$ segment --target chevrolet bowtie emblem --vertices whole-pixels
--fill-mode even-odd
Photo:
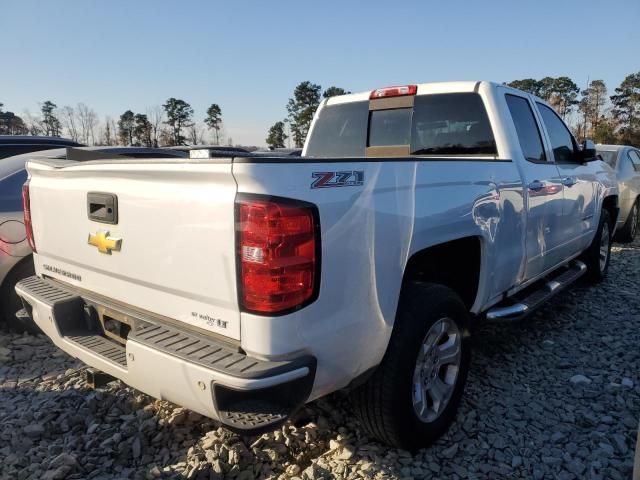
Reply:
[[[99,252],[107,254],[111,254],[112,251],[120,251],[122,239],[109,237],[109,231],[102,231],[95,234],[89,234],[88,240],[88,244],[97,247]]]

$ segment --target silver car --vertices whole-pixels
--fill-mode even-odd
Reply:
[[[34,331],[37,327],[27,318],[19,318],[14,314],[23,307],[14,290],[16,283],[23,278],[34,274],[31,253],[23,221],[22,196],[22,187],[27,178],[25,164],[27,160],[40,158],[77,160],[81,161],[90,160],[97,155],[104,159],[106,154],[115,158],[127,157],[146,158],[187,157],[186,153],[175,150],[139,147],[87,147],[85,148],[74,148],[68,152],[66,148],[57,148],[18,155],[0,160],[0,323],[5,322],[11,329],[19,331],[27,330]]]
[[[619,200],[620,213],[618,219],[616,240],[627,243],[633,241],[640,226],[640,149],[629,146],[619,145],[596,145],[597,152],[602,158],[607,163],[615,170],[618,179],[620,195]]]

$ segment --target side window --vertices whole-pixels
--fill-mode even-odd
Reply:
[[[628,154],[633,164],[634,169],[636,172],[640,172],[640,154],[636,151],[631,150]]]
[[[533,162],[542,162],[546,161],[546,157],[539,129],[529,103],[527,99],[515,95],[507,94],[505,96],[516,130],[521,148],[526,159]]]
[[[559,163],[576,163],[575,148],[573,137],[568,129],[560,118],[552,109],[541,103],[537,103],[540,112],[550,138],[555,161]]]
[[[418,95],[415,99],[411,139],[411,155],[497,155],[496,144],[491,126],[482,98],[477,93],[449,93],[441,94]]]

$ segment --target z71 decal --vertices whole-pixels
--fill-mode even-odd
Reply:
[[[313,172],[311,176],[315,179],[311,185],[311,189],[322,188],[357,186],[362,186],[364,182],[364,171],[342,171],[340,172]]]

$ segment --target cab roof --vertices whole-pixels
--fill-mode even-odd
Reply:
[[[478,91],[481,85],[485,85],[492,88],[505,85],[496,82],[486,81],[452,81],[450,82],[433,82],[414,84],[411,85],[417,85],[417,91],[416,95],[428,94],[447,93],[470,92]],[[344,103],[369,100],[372,90],[331,97],[326,100],[326,105],[330,105]]]

